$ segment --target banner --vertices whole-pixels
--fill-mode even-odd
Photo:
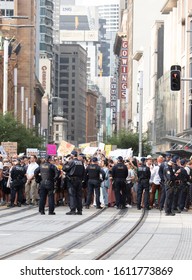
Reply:
[[[75,146],[72,144],[63,140],[62,140],[57,151],[59,157],[60,156],[66,156],[66,155],[71,153],[72,150],[74,150]]]
[[[47,155],[54,155],[52,156],[57,155],[57,146],[54,144],[47,144],[47,148],[46,146],[47,150]]]
[[[1,142],[1,146],[2,145],[4,150],[7,155],[11,157],[15,155],[16,153],[17,155],[17,142]]]

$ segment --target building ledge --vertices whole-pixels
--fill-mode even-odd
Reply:
[[[179,0],[167,0],[161,11],[162,14],[168,14],[172,11],[174,7],[177,7],[177,1]]]

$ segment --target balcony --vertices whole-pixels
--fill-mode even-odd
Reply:
[[[163,7],[161,11],[162,14],[168,14],[172,11],[174,7],[177,7],[177,2],[179,1],[175,0],[167,0],[167,1]]]

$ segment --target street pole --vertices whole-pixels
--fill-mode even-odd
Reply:
[[[17,68],[14,68],[14,114],[16,120],[17,118]]]
[[[8,52],[9,42],[5,37],[4,40],[4,69],[3,74],[4,72],[3,79],[3,115],[5,115],[8,110]]]
[[[139,157],[143,156],[142,155],[142,119],[143,103],[143,71],[140,71],[139,89]]]
[[[24,124],[24,87],[21,87],[21,123]]]

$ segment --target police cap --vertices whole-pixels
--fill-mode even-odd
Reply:
[[[121,156],[120,156],[116,159],[119,161],[123,161],[123,157]]]
[[[144,161],[146,160],[143,156],[140,161],[142,162],[146,162]]]
[[[97,157],[93,157],[92,160],[92,162],[98,162],[98,161]]]
[[[71,155],[74,155],[72,156],[77,157],[77,151],[73,150],[71,153]]]

